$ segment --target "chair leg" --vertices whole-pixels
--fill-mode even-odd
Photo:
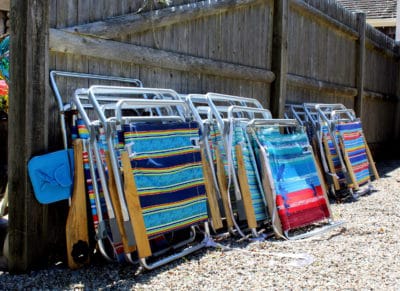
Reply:
[[[126,193],[125,197],[128,208],[136,243],[138,254],[140,259],[148,257],[152,255],[150,245],[146,231],[142,211],[140,204],[139,196],[137,192],[137,188],[132,174],[132,170],[130,160],[128,153],[125,151],[121,153],[121,158],[123,169],[125,193]]]
[[[249,228],[253,229],[257,229],[257,223],[254,208],[252,203],[250,189],[248,183],[247,174],[245,168],[242,149],[240,145],[236,145],[236,154],[238,166],[238,175],[241,193],[243,201],[247,222]]]
[[[379,174],[378,172],[374,161],[369,147],[367,142],[363,134],[363,139],[366,147],[366,151],[368,159],[370,166],[371,169],[376,180],[379,180],[380,178]]]

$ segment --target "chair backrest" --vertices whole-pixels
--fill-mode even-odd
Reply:
[[[268,202],[273,205],[269,207],[271,217],[272,217],[275,231],[280,235],[290,238],[289,231],[296,229],[327,219],[331,217],[329,205],[326,195],[326,190],[315,162],[312,149],[306,134],[300,126],[295,120],[286,119],[282,120],[256,121],[250,124],[253,134],[251,135],[255,142],[260,147],[258,153],[262,171],[268,181],[264,182],[264,190],[267,196],[269,196]],[[282,128],[290,127],[293,129],[283,131]]]
[[[200,148],[195,144],[199,138],[198,127],[197,123],[189,122],[183,122],[163,123],[153,122],[149,124],[127,124],[123,126],[125,145],[130,155],[132,171],[141,205],[147,234],[149,238],[196,224],[207,220],[207,213],[206,196],[202,168]],[[133,195],[129,192],[124,195]]]

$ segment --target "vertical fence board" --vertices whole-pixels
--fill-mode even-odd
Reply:
[[[47,257],[48,239],[51,229],[57,227],[49,221],[52,217],[48,215],[48,207],[38,203],[33,194],[27,171],[27,163],[33,155],[44,152],[48,146],[48,115],[42,113],[47,112],[48,104],[46,97],[48,92],[48,58],[49,43],[48,38],[50,1],[21,1],[17,0],[11,2],[11,34],[10,49],[12,53],[10,61],[11,70],[9,118],[10,129],[8,142],[9,154],[8,160],[9,170],[8,184],[9,189],[9,268],[11,272],[26,271],[34,266],[43,266],[44,262]]]
[[[288,62],[288,34],[289,0],[278,0],[274,2],[274,15],[273,50],[274,57],[272,63],[272,68],[276,75],[276,79],[272,91],[273,96],[270,100],[270,107],[274,117],[283,117],[285,102],[286,104],[287,92],[287,84]]]
[[[357,28],[358,28],[359,37],[358,44],[358,56],[356,64],[357,64],[356,87],[357,85],[358,94],[355,99],[354,108],[356,115],[363,116],[363,105],[364,87],[365,65],[365,37],[366,15],[363,13],[358,13],[357,16],[358,24]]]

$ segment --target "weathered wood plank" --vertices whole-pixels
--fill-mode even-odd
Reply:
[[[0,10],[5,11],[9,11],[10,9],[10,0],[3,0],[1,1],[0,2]]]
[[[80,0],[78,1],[77,10],[77,24],[81,24],[88,23],[89,21],[90,2],[91,1],[84,0]]]
[[[57,0],[50,0],[50,15],[49,19],[50,23],[50,27],[56,27],[57,17]]]
[[[358,39],[358,33],[353,29],[343,24],[337,20],[317,9],[301,0],[290,0],[290,7],[302,14],[310,18],[319,23],[330,27],[352,39]]]
[[[273,25],[274,29],[273,34],[273,52],[274,56],[272,60],[272,71],[274,71],[276,75],[276,79],[272,87],[272,98],[270,98],[270,107],[273,117],[283,117],[286,100],[287,90],[288,57],[288,28],[289,0],[275,0],[274,5],[274,18]]]
[[[182,71],[186,71],[214,75],[236,79],[259,81],[270,83],[274,80],[274,74],[270,71],[263,69],[255,68],[207,59],[195,57],[149,48],[106,40],[75,35],[60,30],[50,29],[50,50],[72,54],[86,55],[113,61],[129,61],[136,64],[147,65]]]
[[[42,113],[48,111],[48,103],[46,99],[48,88],[48,40],[49,10],[50,4],[49,0],[33,1],[16,0],[11,2],[11,38],[10,49],[12,53],[10,61],[10,76],[9,123],[14,127],[9,132],[9,156],[8,160],[9,172],[9,249],[10,253],[9,260],[9,268],[11,272],[26,271],[35,266],[42,266],[47,263],[48,230],[57,226],[48,224],[48,207],[39,204],[34,197],[27,171],[27,162],[33,155],[44,152],[48,146],[48,115]]]
[[[398,58],[399,56],[398,52],[392,50],[387,48],[383,45],[367,37],[366,38],[366,47],[370,49],[372,49],[380,53],[389,57],[393,57]]]
[[[86,0],[89,2],[89,6],[90,8],[88,12],[89,12],[89,21],[92,22],[98,21],[98,20],[102,18],[102,7],[104,0]]]
[[[324,81],[304,77],[291,74],[288,74],[287,79],[290,86],[298,87],[310,90],[319,91],[317,92],[328,94],[334,94],[342,96],[346,96],[353,97],[357,95],[357,89],[355,88],[341,85]]]
[[[363,100],[364,92],[365,58],[365,39],[366,17],[366,13],[357,13],[358,26],[358,30],[359,38],[357,43],[358,47],[356,65],[357,63],[356,78],[356,84],[358,93],[354,101],[354,110],[358,116],[363,116]]]
[[[67,29],[70,32],[99,37],[107,39],[113,39],[127,34],[138,33],[148,30],[187,21],[191,21],[197,18],[201,18],[225,12],[240,7],[259,2],[260,0],[213,0],[197,2],[193,4],[176,6],[166,8],[154,11],[143,13],[133,13],[107,19],[102,21],[98,21],[87,24],[71,27]]]
[[[378,100],[382,100],[386,102],[388,101],[397,102],[399,101],[399,97],[394,94],[387,94],[380,92],[372,91],[368,90],[364,90],[364,98],[366,98]]]

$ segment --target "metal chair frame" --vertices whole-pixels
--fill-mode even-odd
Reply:
[[[178,120],[183,122],[187,113],[186,103],[180,100],[176,92],[169,90],[149,88],[136,88],[132,89],[120,88],[110,88],[103,88],[96,87],[89,89],[89,97],[99,117],[100,121],[106,128],[106,138],[109,149],[114,149],[112,134],[113,127],[117,128],[123,123],[128,121],[149,122]],[[150,94],[155,93],[161,95],[168,94],[172,95],[174,99],[170,100],[146,100],[120,99],[115,108],[115,117],[111,118],[106,118],[99,105],[96,100],[96,94],[103,93],[105,90],[110,93],[114,90],[121,94],[143,93]],[[173,116],[133,117],[124,117],[122,113],[124,106],[139,109],[147,109],[179,107],[178,114]],[[193,252],[205,246],[209,239],[208,230],[208,226],[205,226],[205,237],[202,242],[195,246],[189,247],[178,253],[159,260],[157,262],[150,264],[147,262],[145,257],[139,257],[140,264],[147,269],[153,269],[164,264]],[[122,184],[122,180],[119,174],[120,170],[114,154],[111,154],[112,160],[112,166],[117,186],[118,193],[120,200],[125,201],[124,192]],[[182,242],[171,248],[175,249],[195,240],[191,237],[188,241]],[[127,218],[123,218],[126,225],[129,221],[129,213],[125,207]],[[126,207],[126,202],[123,206]],[[194,227],[192,231],[194,234]]]
[[[327,220],[327,224],[317,229],[296,235],[290,235],[289,230],[284,231],[276,224],[280,224],[280,221],[275,221],[276,219],[280,220],[277,214],[276,197],[277,193],[272,174],[272,170],[269,163],[268,150],[263,147],[257,137],[254,131],[256,127],[274,126],[283,127],[291,127],[298,131],[303,131],[301,124],[294,119],[277,119],[263,120],[258,119],[249,122],[248,127],[253,132],[253,136],[256,140],[260,148],[261,160],[265,166],[265,171],[269,184],[269,191],[264,191],[272,193],[272,201],[274,201],[274,205],[272,213],[270,213],[272,221],[272,225],[276,234],[281,237],[290,240],[295,240],[302,239],[316,235],[322,234],[345,223],[341,221],[334,222],[332,219],[332,214],[329,205],[329,201],[326,195],[326,191],[317,166],[314,157],[314,162],[321,185],[323,188],[324,196],[330,215],[330,216]],[[313,156],[313,150],[310,144],[308,149]]]
[[[64,148],[67,149],[68,147],[67,127],[66,126],[65,113],[71,109],[71,104],[76,96],[70,97],[65,104],[63,98],[58,87],[57,78],[60,77],[76,79],[103,81],[112,81],[125,83],[141,87],[142,83],[140,80],[131,78],[104,75],[81,73],[54,70],[50,72],[50,84],[54,94],[57,104],[59,110],[61,130]],[[112,260],[106,251],[102,240],[107,238],[105,221],[104,221],[98,193],[97,183],[93,182],[93,186],[95,193],[95,200],[99,223],[96,237],[100,253],[108,260]],[[113,210],[108,208],[108,214],[111,219],[110,226],[114,240],[118,240],[119,234],[113,226]],[[92,177],[96,177],[94,175],[93,163],[89,162],[90,170]],[[91,148],[91,142],[87,145]],[[89,148],[89,154],[93,153]]]

